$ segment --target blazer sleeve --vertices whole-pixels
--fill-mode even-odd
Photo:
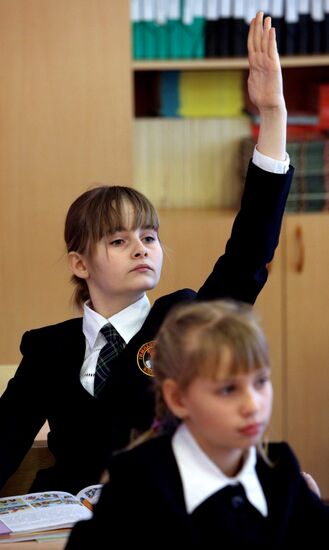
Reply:
[[[34,338],[36,334],[32,331],[24,334],[22,340],[20,349],[23,355],[22,360],[14,376],[9,382],[6,389],[0,399],[1,436],[0,455],[0,488],[4,485],[8,479],[16,470],[33,443],[35,437],[46,420],[44,403],[45,399],[45,388],[40,387],[43,381],[42,370],[43,360],[40,356],[40,348],[41,344],[38,338]]]
[[[250,161],[248,168],[240,209],[233,224],[231,235],[227,243],[224,254],[217,261],[212,272],[198,293],[198,299],[204,299],[229,298],[247,302],[253,304],[266,282],[268,273],[266,266],[273,258],[279,239],[284,211],[294,171],[291,165],[287,174],[276,174],[262,170]]]

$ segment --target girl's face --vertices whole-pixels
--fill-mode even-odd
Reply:
[[[95,310],[104,316],[107,317],[135,302],[147,291],[153,289],[157,284],[160,277],[163,259],[163,252],[156,230],[143,228],[131,229],[131,221],[133,217],[132,207],[127,203],[126,209],[127,229],[122,230],[103,238],[97,245],[91,259],[85,258],[87,273],[86,281],[88,285],[92,303]]]
[[[272,408],[272,387],[269,368],[231,375],[230,371],[231,351],[226,347],[220,367],[220,372],[216,380],[200,376],[196,377],[185,390],[178,390],[181,409],[177,412],[179,417],[185,422],[200,446],[221,469],[229,474],[234,475],[234,468],[245,450],[260,441],[269,422]]]

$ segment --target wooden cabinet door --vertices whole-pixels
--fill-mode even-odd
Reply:
[[[213,266],[219,255],[224,253],[225,246],[230,234],[235,214],[231,212],[221,212],[217,210],[162,210],[160,214],[160,237],[165,249],[164,264],[162,277],[157,288],[149,294],[151,300],[178,289],[187,287],[197,290],[203,283],[212,270]],[[256,302],[255,306],[260,315],[261,321],[268,339],[273,365],[273,383],[275,395],[271,426],[268,435],[271,440],[281,440],[283,436],[282,389],[283,378],[282,367],[283,363],[282,358],[282,259],[281,246],[280,244],[270,267],[268,280]]]
[[[325,213],[288,215],[286,222],[287,249],[285,270],[286,282],[286,326],[285,335],[286,361],[285,398],[286,406],[285,417],[287,438],[300,460],[302,469],[312,474],[320,486],[323,497],[329,498],[329,215]]]

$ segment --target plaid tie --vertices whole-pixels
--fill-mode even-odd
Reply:
[[[125,342],[113,326],[109,322],[100,329],[100,331],[105,337],[108,342],[104,345],[99,354],[96,367],[94,383],[94,392],[95,398],[99,396],[110,372],[110,363],[125,347]]]

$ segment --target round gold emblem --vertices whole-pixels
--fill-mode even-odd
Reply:
[[[139,368],[145,375],[150,376],[154,376],[151,360],[152,360],[152,353],[155,346],[155,341],[154,340],[147,342],[141,346],[137,353],[137,364]]]

